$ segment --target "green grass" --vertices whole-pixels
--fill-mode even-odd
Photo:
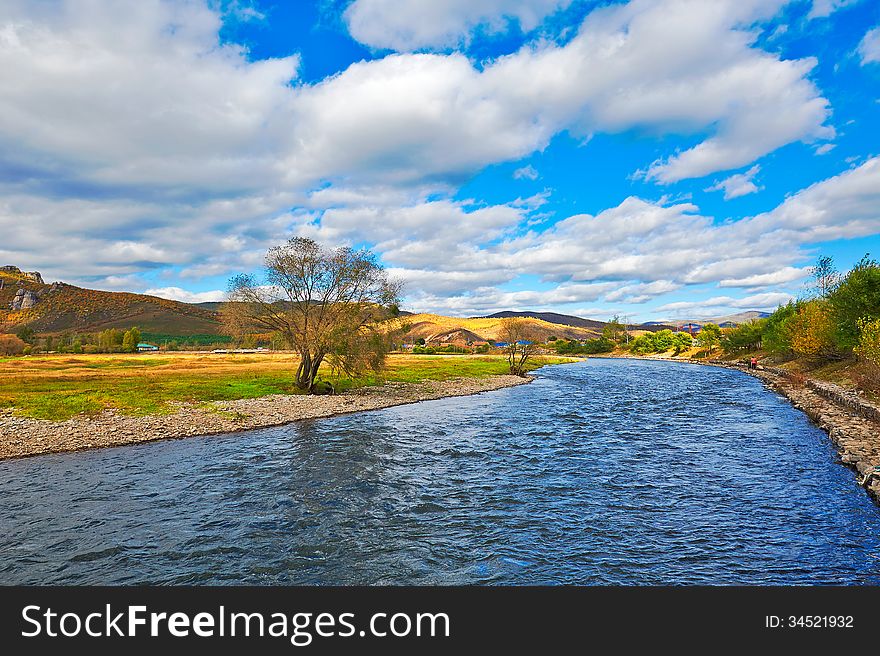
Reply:
[[[123,414],[140,416],[166,414],[174,411],[174,402],[207,403],[215,401],[256,398],[274,394],[301,394],[294,384],[295,359],[289,355],[242,359],[220,356],[193,358],[170,356],[161,358],[88,355],[80,356],[44,356],[38,359],[14,358],[0,368],[0,407],[13,408],[17,414],[41,419],[64,420],[79,415],[94,415],[106,408],[112,408]],[[387,368],[379,375],[371,375],[355,380],[333,377],[328,370],[321,372],[340,391],[388,382],[416,383],[427,380],[446,380],[459,377],[480,377],[507,373],[507,362],[499,356],[401,356],[390,357]],[[529,367],[533,369],[548,364],[571,361],[567,358],[539,357]]]

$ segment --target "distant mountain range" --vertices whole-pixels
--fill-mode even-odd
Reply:
[[[670,320],[662,323],[674,326],[681,326],[690,323],[702,324],[709,323],[721,324],[722,323],[729,323],[742,324],[756,319],[769,317],[770,313],[759,311],[745,311],[739,313],[727,315],[705,318],[695,318]],[[653,324],[658,322],[648,322]]]
[[[172,335],[218,334],[221,329],[219,313],[222,302],[209,302],[190,304],[142,294],[91,290],[58,282],[47,285],[38,272],[25,272],[14,266],[0,266],[0,332],[15,332],[21,328],[28,327],[39,333],[96,332],[110,328],[126,328],[137,325],[144,332]],[[533,321],[533,328],[542,338],[584,339],[599,336],[606,322],[553,312],[519,311],[502,311],[483,317],[461,318],[403,312],[414,326],[410,334],[416,338],[426,338],[461,332],[461,336],[468,341],[496,338],[503,318],[522,317]],[[689,323],[742,323],[769,315],[764,312],[746,311],[735,314],[705,319],[686,319],[629,324],[634,329],[656,331]]]
[[[476,318],[499,319],[517,317],[524,317],[537,319],[554,324],[584,328],[601,331],[606,322],[551,312],[542,312],[524,311],[520,312],[508,311],[503,311],[482,317]]]

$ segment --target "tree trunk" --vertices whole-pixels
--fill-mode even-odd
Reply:
[[[301,390],[310,391],[314,381],[310,378],[311,368],[311,354],[307,351],[301,351],[301,357],[300,364],[297,371],[296,378],[296,385]]]

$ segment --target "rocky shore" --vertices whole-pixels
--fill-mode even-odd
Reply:
[[[296,421],[387,407],[446,397],[463,396],[528,383],[533,378],[504,375],[476,378],[460,378],[443,381],[427,381],[419,383],[389,383],[332,396],[281,395],[197,405],[181,403],[171,414],[135,417],[123,415],[107,410],[93,417],[78,417],[65,421],[57,422],[16,416],[11,410],[0,410],[0,460],[44,454],[125,445],[167,439],[235,432],[284,424]]]

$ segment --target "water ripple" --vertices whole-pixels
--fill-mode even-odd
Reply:
[[[462,584],[880,584],[880,513],[837,460],[826,436],[786,402],[740,372],[652,361],[593,360],[543,369],[533,384],[470,397],[454,398],[231,435],[164,442],[0,463],[0,582],[42,584]]]

